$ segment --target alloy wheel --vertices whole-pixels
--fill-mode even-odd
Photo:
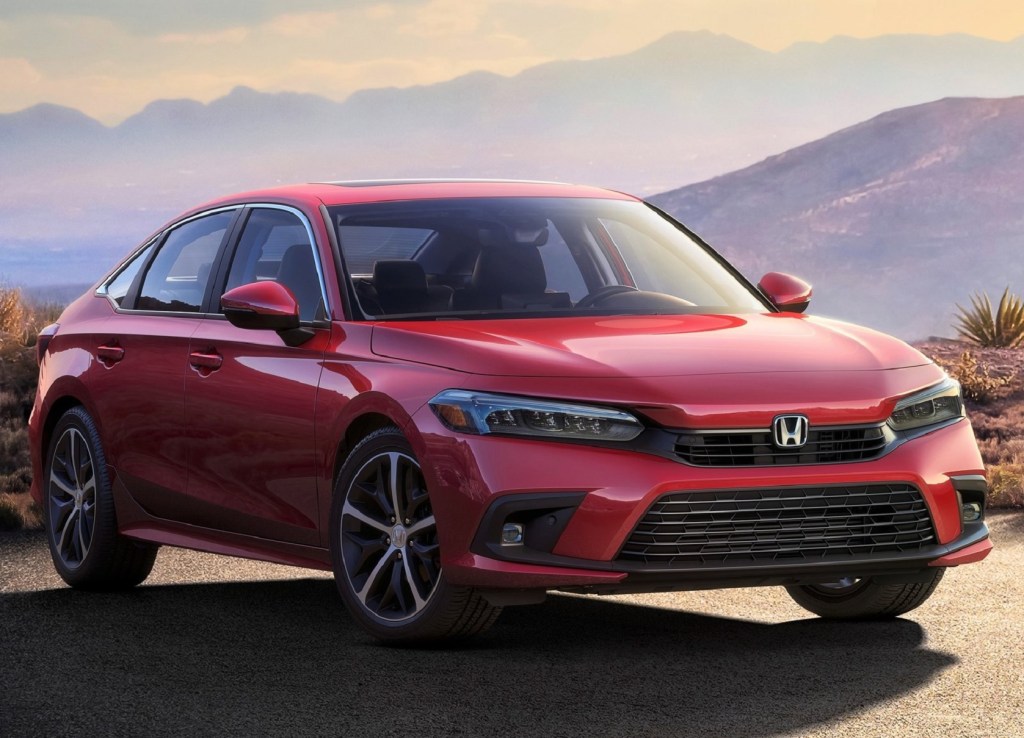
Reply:
[[[395,451],[386,451],[371,457],[357,472],[347,490],[341,515],[341,552],[344,572],[357,599],[368,613],[382,620],[393,622],[411,619],[425,608],[436,590],[440,575],[439,551],[436,526],[422,472],[416,460],[407,454]]]
[[[88,555],[92,542],[95,527],[96,477],[92,453],[85,437],[76,427],[66,428],[55,446],[50,465],[48,488],[48,519],[56,550],[64,565],[71,569],[77,569]]]

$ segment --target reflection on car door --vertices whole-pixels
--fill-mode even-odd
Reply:
[[[311,232],[301,214],[286,208],[261,207],[250,210],[229,268],[222,269],[220,293],[241,284],[272,279],[284,284],[297,297],[304,326],[314,328],[313,338],[299,346],[288,347],[275,331],[238,329],[221,316],[211,316],[194,332],[190,344],[190,363],[185,382],[190,474],[188,487],[194,523],[220,530],[311,545],[320,545],[313,416],[322,363],[330,332],[325,323],[326,305]]]

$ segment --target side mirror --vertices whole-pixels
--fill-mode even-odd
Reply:
[[[221,296],[221,308],[231,324],[239,328],[284,331],[298,329],[300,324],[299,306],[292,292],[280,283],[272,281],[265,281],[246,284],[230,290]]]
[[[796,277],[783,273],[771,272],[764,275],[758,284],[758,289],[778,308],[784,312],[803,313],[808,306],[813,291],[811,285]]]

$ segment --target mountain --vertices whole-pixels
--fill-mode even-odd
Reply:
[[[108,127],[66,108],[39,106],[0,118],[0,279],[29,283],[57,283],[97,277],[109,264],[178,211],[218,194],[282,182],[395,177],[515,177],[586,182],[647,195],[737,169],[887,110],[953,95],[999,97],[1024,94],[1024,38],[1005,43],[964,36],[893,36],[799,44],[774,54],[722,35],[676,32],[634,53],[601,59],[550,62],[507,77],[481,71],[434,85],[359,91],[343,102],[292,93],[267,94],[243,87],[207,104],[191,100],[157,100],[118,126]]]
[[[768,270],[788,271],[807,278],[815,287],[813,312],[836,315],[909,338],[952,334],[954,303],[968,304],[971,292],[984,290],[996,298],[1006,285],[1019,294],[1024,286],[1024,96],[1005,99],[949,99],[891,111],[739,171],[653,197],[651,201],[695,229],[754,280]]]

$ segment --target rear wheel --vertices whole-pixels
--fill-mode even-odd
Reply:
[[[787,591],[797,604],[821,617],[833,619],[870,619],[893,618],[917,608],[929,598],[942,578],[945,569],[935,568],[930,571],[924,581],[911,583],[883,584],[871,578],[860,579],[849,577],[827,584],[788,586]]]
[[[408,442],[396,427],[388,427],[371,433],[354,448],[344,465],[336,483],[331,516],[331,550],[335,577],[340,594],[355,620],[370,634],[384,641],[433,641],[474,635],[487,630],[501,612],[471,588],[448,584],[441,567],[437,527],[422,471]]]
[[[113,499],[103,450],[95,423],[83,407],[75,407],[65,413],[58,422],[53,432],[44,472],[45,503],[43,508],[51,555],[58,574],[72,587],[87,589],[119,589],[132,587],[144,581],[153,567],[158,546],[129,540],[118,533]]]

